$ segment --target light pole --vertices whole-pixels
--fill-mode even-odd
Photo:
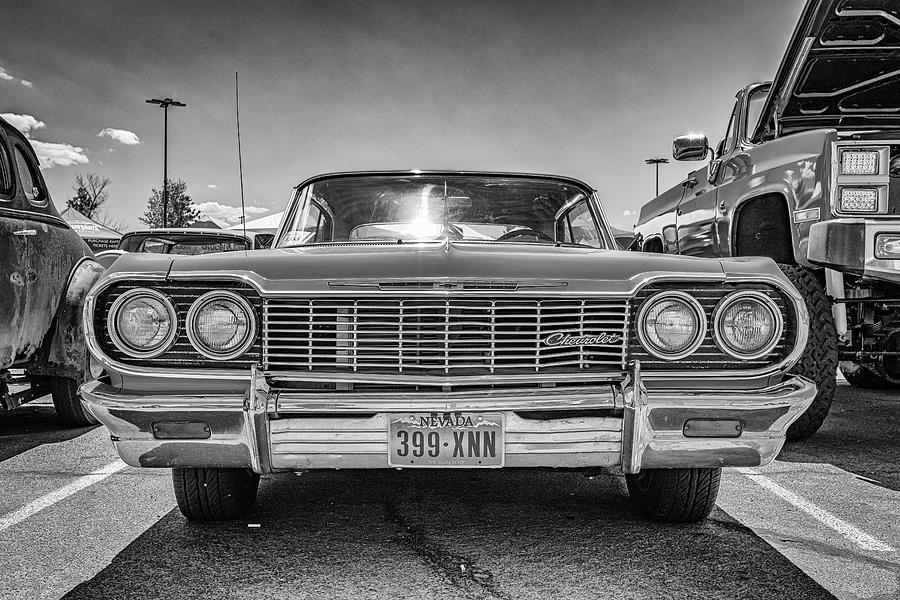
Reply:
[[[147,103],[159,105],[164,111],[164,167],[163,190],[163,227],[167,227],[168,184],[167,171],[167,114],[169,106],[181,107],[185,107],[186,104],[176,101],[169,97],[162,99],[146,99]]]
[[[668,164],[669,160],[666,158],[652,158],[644,160],[647,165],[656,165],[656,196],[659,196],[659,164]]]

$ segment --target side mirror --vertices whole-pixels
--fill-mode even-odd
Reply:
[[[676,138],[673,143],[673,156],[676,161],[697,161],[705,159],[709,150],[708,139],[704,134],[688,134]]]

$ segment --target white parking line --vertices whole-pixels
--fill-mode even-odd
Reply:
[[[764,475],[760,474],[749,468],[738,468],[737,471],[746,476],[765,489],[808,514],[823,524],[844,536],[863,549],[875,552],[895,552],[894,548],[884,543],[809,501],[788,490]]]
[[[0,517],[0,533],[56,503],[104,479],[126,467],[125,463],[120,460],[116,460],[68,484],[33,501],[18,509]]]

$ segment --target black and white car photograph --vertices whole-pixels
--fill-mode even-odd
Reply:
[[[263,1],[11,0],[3,4],[0,52],[0,551],[0,600],[257,598],[290,599],[900,599],[900,3],[895,0],[477,1]]]

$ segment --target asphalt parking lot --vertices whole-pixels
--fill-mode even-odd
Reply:
[[[5,598],[639,598],[899,598],[900,594],[900,450],[895,433],[900,419],[900,393],[858,390],[842,384],[827,425],[808,442],[788,445],[773,466],[727,471],[717,507],[707,523],[666,527],[643,520],[630,510],[623,483],[615,477],[541,471],[450,471],[318,472],[264,478],[255,514],[244,521],[226,524],[189,524],[176,509],[168,471],[131,469],[118,462],[103,428],[61,429],[50,404],[36,404],[0,417],[0,597]]]

